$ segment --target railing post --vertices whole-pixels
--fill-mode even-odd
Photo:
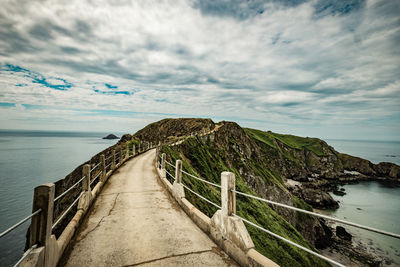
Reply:
[[[182,181],[182,161],[180,160],[176,160],[175,173],[175,177],[176,179],[173,184],[173,193],[179,202],[180,199],[185,197],[184,186],[183,188]]]
[[[180,160],[176,160],[175,176],[176,180],[177,183],[180,184],[182,183],[182,161]]]
[[[116,158],[115,149],[113,149],[112,152],[112,160],[111,169],[114,170],[116,166]]]
[[[80,209],[87,210],[89,206],[91,197],[91,192],[90,183],[91,179],[90,174],[90,166],[89,164],[85,164],[83,167],[82,173],[82,177],[84,177],[83,181],[82,182],[82,190],[83,194],[80,199],[78,205],[78,209]]]
[[[228,172],[222,172],[221,175],[221,198],[222,216],[231,216],[236,213],[236,199],[235,192],[230,191],[235,189],[235,177],[234,173]]]
[[[88,191],[90,195],[91,188],[90,187],[91,178],[90,167],[90,165],[89,164],[85,164],[83,167],[83,172],[82,174],[85,178],[82,183],[82,190],[84,191]]]
[[[152,142],[150,142],[150,148],[152,148]]]
[[[39,246],[37,247],[43,246],[45,247],[44,254],[44,266],[51,266],[51,261],[50,256],[51,250],[50,245],[50,241],[52,229],[53,217],[54,202],[55,186],[53,183],[49,183],[38,186],[34,189],[34,193],[32,211],[33,213],[39,209],[42,211],[31,219],[29,242],[29,248],[36,244]]]
[[[136,147],[134,143],[132,147],[132,153],[134,157],[136,153]]]
[[[142,152],[141,151],[141,143],[139,143],[138,146],[138,153]]]
[[[122,150],[123,152],[122,147],[122,145],[120,145],[119,148],[119,164],[117,165],[121,166],[123,158],[122,155]]]
[[[126,143],[126,154],[125,158],[128,159],[130,155],[129,143]]]
[[[166,158],[166,154],[164,153],[162,154],[161,167],[161,172],[162,178],[166,178],[166,171],[165,166]]]
[[[106,179],[106,171],[105,156],[106,155],[102,154],[100,156],[100,162],[102,163],[100,163],[102,174],[100,177],[100,181],[104,183]]]

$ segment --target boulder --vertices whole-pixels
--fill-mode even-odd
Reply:
[[[337,226],[336,229],[336,236],[337,236],[342,239],[347,241],[351,241],[352,240],[352,236],[351,234],[347,232],[345,228],[341,226]]]

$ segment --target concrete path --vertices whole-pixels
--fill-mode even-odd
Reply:
[[[154,165],[155,161],[155,150],[151,150],[127,162],[112,175],[96,200],[72,244],[72,248],[61,262],[60,266],[215,266],[237,266],[234,262],[210,240],[208,236],[200,230],[170,197],[158,179]]]

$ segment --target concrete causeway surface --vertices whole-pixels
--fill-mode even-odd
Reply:
[[[198,228],[170,196],[159,180],[154,166],[156,153],[153,149],[128,161],[111,176],[100,194],[95,201],[72,243],[72,247],[61,261],[60,266],[191,266],[237,266],[207,235]]]

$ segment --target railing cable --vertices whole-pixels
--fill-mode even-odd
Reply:
[[[294,246],[311,254],[322,259],[338,266],[345,267],[345,265],[339,263],[315,252],[296,243],[287,239],[268,230],[267,230],[260,226],[237,215],[235,214],[233,214],[233,216],[239,218],[245,222],[257,228],[258,229],[263,231],[275,237],[276,238],[281,240]]]
[[[34,216],[38,214],[43,210],[39,209],[37,210],[30,215],[18,222],[12,226],[1,233],[0,234],[0,238],[1,238],[19,226]]]
[[[167,161],[164,162],[166,163],[171,166],[171,167],[176,168],[176,166],[172,164]]]
[[[202,196],[191,189],[184,184],[182,182],[183,187],[190,191],[192,193],[204,200],[210,204],[220,209],[221,209],[221,207],[213,202]]]
[[[367,226],[362,225],[355,223],[350,222],[345,220],[339,219],[321,214],[309,211],[291,206],[268,200],[255,196],[244,193],[239,191],[234,190],[230,190],[236,193],[237,194],[252,198],[258,200],[271,204],[286,208],[300,212],[307,214],[312,215],[326,219],[345,224],[356,227],[362,229],[367,230],[385,235],[400,239],[400,234],[397,234],[385,231]]]
[[[182,173],[183,173],[191,177],[206,183],[212,185],[216,187],[221,188],[221,185],[216,184],[203,179],[199,177],[197,177],[183,170],[182,169]]]
[[[33,249],[37,248],[37,244],[34,245],[26,251],[25,251],[23,255],[19,260],[14,266],[14,267],[18,267],[22,262],[29,254]]]
[[[55,202],[61,198],[70,191],[81,182],[87,177],[85,176],[83,176],[83,177],[69,188],[61,194],[54,199],[54,203]]]
[[[167,174],[168,174],[175,180],[177,179],[170,173],[166,170],[165,170]]]
[[[85,192],[81,192],[81,194],[79,196],[68,208],[58,219],[52,226],[52,231],[57,225],[66,215],[79,200],[83,194]]]
[[[91,172],[98,167],[101,163],[100,161],[98,164],[93,167],[90,171]]]
[[[95,179],[94,177],[90,183],[91,186],[97,178],[102,174],[102,171],[101,171],[96,175]]]

